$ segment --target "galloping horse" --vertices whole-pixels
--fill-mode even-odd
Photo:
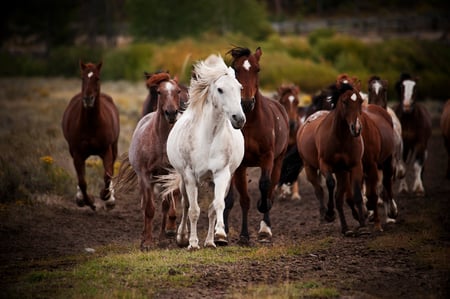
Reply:
[[[392,119],[394,132],[395,144],[394,158],[395,178],[401,179],[405,174],[405,167],[403,159],[403,148],[402,131],[401,124],[397,116],[392,108],[387,105],[387,94],[388,84],[387,80],[383,80],[377,76],[371,76],[368,81],[368,100],[369,104],[374,104],[382,107],[386,109]]]
[[[248,213],[250,205],[250,198],[248,193],[246,171],[248,167],[261,167],[259,186],[261,197],[258,201],[257,208],[264,216],[258,234],[259,241],[266,242],[271,240],[272,234],[269,214],[273,199],[273,192],[279,180],[282,163],[289,141],[289,122],[287,113],[281,104],[262,95],[259,89],[258,74],[260,70],[259,61],[263,51],[258,47],[253,55],[248,48],[235,47],[229,51],[233,59],[231,64],[236,73],[236,77],[243,87],[241,91],[241,102],[247,119],[247,123],[242,130],[245,142],[245,153],[242,163],[236,171],[232,180],[240,195],[240,202],[242,213],[242,224],[240,236],[240,244],[249,244],[248,219]],[[234,202],[233,191],[232,187],[226,198],[226,205],[224,217],[226,227],[228,231],[228,216]]]
[[[298,86],[294,84],[289,85],[283,85],[278,88],[276,98],[284,108],[285,108],[289,118],[289,139],[287,153],[292,149],[296,151],[297,149],[296,139],[297,131],[301,122],[299,112],[299,99],[298,97],[300,90]],[[300,199],[298,188],[298,182],[296,179],[291,185],[284,184],[280,187],[284,197],[285,194],[290,194],[292,199],[296,200]]]
[[[440,125],[441,131],[443,136],[444,144],[446,148],[448,157],[448,161],[446,174],[446,178],[450,180],[450,100],[447,100],[444,106],[443,111],[441,116]]]
[[[353,217],[359,221],[361,227],[365,227],[365,218],[363,214],[362,196],[361,189],[363,178],[363,169],[362,158],[364,150],[364,145],[361,135],[361,119],[362,99],[358,90],[354,89],[350,84],[338,82],[334,98],[335,107],[332,111],[321,110],[308,117],[304,125],[300,127],[297,136],[297,144],[299,153],[304,163],[305,170],[308,181],[313,185],[317,199],[319,200],[321,217],[328,221],[334,221],[334,189],[337,184],[336,197],[336,205],[340,218],[342,234],[351,235],[354,234],[348,227],[343,210],[343,200],[345,195],[349,205],[352,209]],[[324,194],[321,184],[321,173],[325,178],[328,191],[328,209],[325,208],[324,199]],[[354,207],[355,203],[358,208],[357,212]],[[332,175],[336,175],[336,182]]]
[[[396,87],[399,97],[400,103],[396,105],[394,110],[400,121],[402,128],[402,136],[404,149],[403,154],[404,161],[408,164],[413,163],[414,179],[412,190],[417,196],[425,196],[425,191],[422,180],[424,165],[426,159],[428,142],[431,135],[432,129],[431,116],[425,106],[417,102],[417,84],[418,80],[413,78],[408,74],[402,74],[399,81],[397,82]],[[408,192],[409,190],[405,177],[400,179],[399,192]]]
[[[138,123],[133,134],[129,149],[128,156],[129,162],[125,158],[120,168],[116,184],[118,188],[134,180],[137,176],[141,199],[141,205],[143,213],[144,225],[141,242],[141,250],[148,250],[152,241],[152,224],[155,212],[155,198],[159,195],[155,193],[155,186],[157,188],[156,177],[160,175],[167,174],[170,167],[166,150],[166,144],[169,133],[177,119],[180,112],[180,97],[181,91],[176,80],[172,79],[168,73],[162,72],[151,75],[147,80],[147,85],[150,89],[150,93],[157,95],[156,101],[157,107],[155,111],[145,115]],[[159,238],[162,239],[164,235],[174,235],[176,230],[176,223],[175,198],[171,198],[163,197],[162,206],[162,223]],[[127,165],[128,162],[132,169],[123,165]]]
[[[233,69],[227,66],[220,56],[211,55],[204,61],[199,62],[195,65],[189,91],[190,97],[188,107],[176,123],[170,133],[167,142],[167,152],[169,160],[177,173],[172,173],[172,178],[165,179],[166,187],[168,192],[179,186],[182,194],[182,216],[177,235],[177,243],[181,246],[189,244],[188,249],[198,249],[197,223],[200,213],[198,198],[202,185],[212,187],[214,199],[210,205],[208,213],[209,227],[204,247],[216,247],[215,242],[220,243],[227,242],[223,214],[225,206],[224,198],[229,189],[232,176],[244,157],[244,138],[240,130],[247,120],[240,104],[240,90],[242,86],[236,79]],[[187,215],[190,221],[190,235],[188,239]]]
[[[141,113],[141,117],[143,117],[147,114],[157,110],[157,103],[158,95],[156,89],[152,87],[152,79],[151,81],[152,76],[161,73],[169,73],[168,71],[166,72],[158,71],[153,74],[144,71],[144,76],[146,80],[146,86],[149,92],[143,104]],[[188,99],[188,88],[184,85],[179,83],[177,76],[173,79],[176,80],[181,91],[180,94],[180,106],[181,112],[185,110]]]
[[[105,201],[106,207],[113,207],[115,201],[114,194],[114,190],[111,184],[111,178],[113,175],[114,165],[117,155],[117,150],[120,127],[118,110],[110,96],[100,92],[100,71],[102,66],[102,62],[97,64],[89,63],[84,64],[81,60],[79,64],[81,69],[82,87],[81,92],[74,96],[69,103],[64,113],[62,121],[62,128],[64,136],[68,143],[71,156],[77,173],[78,183],[76,198],[77,205],[81,207],[86,204],[95,210],[94,200],[87,192],[87,184],[85,178],[85,160],[92,155],[96,155],[100,156],[103,162],[104,170],[104,187],[100,193],[100,198]]]

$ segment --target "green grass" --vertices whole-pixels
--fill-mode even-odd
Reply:
[[[15,297],[27,297],[27,294],[39,294],[43,297],[62,298],[104,298],[111,297],[140,298],[151,297],[165,290],[179,289],[191,286],[202,277],[205,268],[210,266],[233,265],[237,266],[256,262],[263,262],[269,259],[277,259],[283,256],[305,253],[309,250],[316,250],[330,246],[329,240],[323,240],[308,245],[300,249],[295,246],[271,247],[220,247],[214,250],[206,249],[191,252],[184,249],[159,249],[148,252],[142,252],[132,246],[128,248],[109,246],[97,249],[93,255],[83,255],[69,258],[70,264],[62,267],[60,259],[42,261],[29,268],[34,269],[19,278],[19,282],[12,285],[10,289],[5,290],[6,294]],[[313,281],[289,282],[274,285],[260,284],[251,284],[242,295],[246,298],[265,298],[296,298],[300,296],[323,298],[337,297],[338,293],[334,288],[330,288]],[[230,290],[231,298],[238,298],[237,292]],[[151,285],[159,285],[160,289],[153,289]]]

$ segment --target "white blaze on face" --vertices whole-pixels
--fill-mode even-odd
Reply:
[[[89,72],[88,74],[88,78],[91,78],[93,76],[93,72]]]
[[[412,98],[414,86],[417,83],[411,80],[405,80],[404,82],[403,80],[404,92],[403,104],[409,106],[407,105],[411,105]]]
[[[244,69],[248,71],[250,70],[251,65],[249,61],[247,60],[245,60],[243,64]]]
[[[382,86],[381,86],[380,82],[376,81],[373,83],[373,87],[376,95],[378,95]]]
[[[354,92],[351,97],[350,96],[351,100],[356,101],[357,100],[357,96]]]
[[[292,95],[291,94],[288,98],[288,101],[289,99],[290,103],[294,103],[293,102],[295,99],[296,98]]]

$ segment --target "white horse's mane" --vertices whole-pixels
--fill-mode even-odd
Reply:
[[[189,92],[190,97],[188,107],[192,107],[192,109],[202,107],[204,102],[206,101],[211,84],[222,76],[227,75],[234,77],[234,70],[226,65],[222,57],[219,55],[212,54],[205,60],[197,62],[194,66],[194,73],[192,79],[191,77]]]

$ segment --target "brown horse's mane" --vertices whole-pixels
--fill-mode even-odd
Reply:
[[[233,58],[231,65],[234,69],[234,64],[235,60],[241,57],[246,56],[250,56],[251,54],[251,50],[248,48],[247,48],[236,46],[228,51],[227,54],[231,54],[231,55]]]
[[[172,78],[170,78],[170,74],[166,72],[159,72],[161,73],[156,73],[147,79],[146,83],[149,88],[159,85],[159,84],[164,81],[168,81]]]

